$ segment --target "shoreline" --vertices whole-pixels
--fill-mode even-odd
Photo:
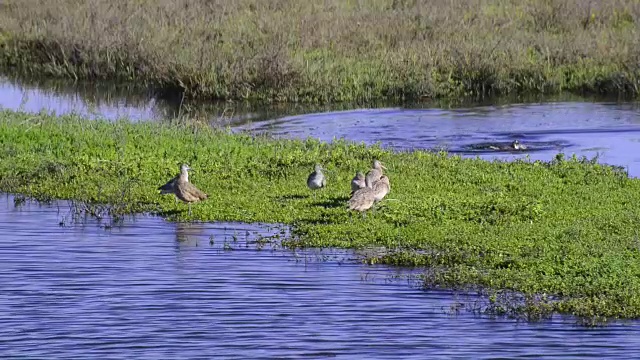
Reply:
[[[422,2],[396,1],[352,4],[331,0],[323,4],[295,3],[284,0],[267,3],[245,0],[228,4],[222,13],[205,1],[179,1],[171,3],[124,1],[114,6],[103,0],[94,4],[24,3],[18,0],[7,0],[0,13],[0,67],[3,71],[26,75],[70,79],[117,80],[174,94],[185,92],[188,98],[203,100],[246,100],[265,103],[329,103],[474,98],[505,95],[600,94],[637,98],[640,93],[640,72],[637,68],[638,42],[640,8],[631,0],[595,3],[528,0],[517,3],[476,1],[460,3],[437,2],[426,7]]]
[[[372,246],[389,249],[388,255],[368,257],[367,262],[403,266],[420,266],[435,270],[425,283],[451,288],[478,287],[494,291],[515,291],[533,300],[518,311],[534,313],[559,312],[589,318],[639,318],[640,310],[640,257],[633,225],[640,216],[640,180],[629,178],[615,167],[598,164],[586,159],[559,157],[550,162],[491,162],[423,151],[398,152],[341,141],[328,144],[313,140],[276,140],[263,136],[238,135],[200,125],[171,125],[142,122],[88,120],[73,116],[55,116],[4,111],[0,113],[0,190],[41,200],[72,199],[91,205],[108,204],[113,216],[143,212],[162,215],[173,221],[232,221],[278,223],[292,226],[292,237],[283,243],[289,247],[360,249]],[[356,170],[365,171],[373,158],[382,159],[392,183],[390,197],[365,217],[346,211],[350,180]],[[189,179],[210,196],[208,200],[192,205],[193,216],[189,217],[185,205],[157,194],[156,188],[175,175],[179,164],[185,162],[197,171]],[[327,188],[317,192],[316,197],[305,187],[305,179],[317,161],[330,170]],[[558,300],[550,304],[539,293]]]

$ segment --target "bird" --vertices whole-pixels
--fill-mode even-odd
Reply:
[[[322,188],[326,186],[326,179],[322,171],[322,167],[318,164],[316,164],[315,167],[314,171],[308,176],[307,182],[307,186],[312,190],[316,190]],[[314,196],[315,198],[315,194],[314,192]]]
[[[390,192],[390,185],[389,178],[384,174],[380,179],[373,184],[371,184],[365,179],[367,186],[354,191],[348,203],[349,210],[353,210],[363,212],[370,209],[375,203],[380,201]]]
[[[492,150],[524,150],[528,148],[517,140],[514,140],[513,142],[508,145],[490,145],[488,148]]]
[[[378,160],[374,160],[372,169],[370,169],[366,175],[365,179],[366,181],[367,187],[371,187],[374,183],[380,179],[383,174],[382,168],[386,170],[386,167]]]
[[[514,140],[511,145],[513,149],[518,150],[524,150],[528,148],[524,145],[520,144],[518,140]]]
[[[373,186],[374,198],[375,202],[378,202],[382,200],[390,191],[390,185],[389,178],[385,175],[383,175]]]
[[[354,192],[362,188],[366,187],[365,178],[364,174],[363,173],[358,171],[353,179],[352,179],[351,184],[352,196]]]
[[[355,191],[351,197],[348,202],[348,208],[355,211],[364,212],[372,207],[375,201],[375,193],[372,187],[365,187]]]
[[[191,203],[207,199],[207,194],[201,191],[188,181],[188,171],[191,170],[189,166],[185,164],[183,164],[180,169],[180,173],[177,179],[174,183],[174,193],[177,198],[184,202],[188,203],[189,207],[189,215],[191,215]]]

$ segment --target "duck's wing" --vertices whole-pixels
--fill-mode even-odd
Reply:
[[[179,175],[173,178],[163,185],[157,188],[157,190],[159,190],[161,194],[165,194],[174,193],[175,183],[179,177]]]
[[[200,200],[204,200],[208,198],[208,196],[207,194],[200,190],[194,185],[190,183],[188,183],[188,190],[193,196],[198,198]]]
[[[350,210],[355,210],[359,211],[366,210],[372,206],[375,198],[374,193],[371,188],[364,188],[358,190],[354,192],[352,196],[348,202],[348,206]]]

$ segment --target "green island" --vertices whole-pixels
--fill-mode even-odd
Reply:
[[[562,91],[636,97],[640,92],[640,70],[637,65],[640,52],[639,29],[640,8],[636,0],[600,1],[564,0],[480,0],[460,1],[372,0],[368,1],[330,0],[319,2],[288,0],[244,0],[221,2],[202,0],[157,1],[153,0],[94,1],[50,0],[5,0],[0,5],[0,68],[12,74],[40,77],[44,75],[77,80],[126,81],[168,93],[185,93],[189,98],[260,101],[265,102],[367,102],[379,99],[409,100],[448,97],[526,94],[554,94]]]
[[[397,152],[341,140],[329,144],[311,140],[281,140],[213,128],[197,123],[164,124],[96,121],[75,117],[0,111],[0,192],[16,193],[41,201],[69,199],[91,206],[105,205],[113,218],[145,211],[177,221],[232,221],[277,223],[290,226],[292,237],[282,242],[287,247],[370,249],[365,262],[427,268],[423,286],[487,291],[495,313],[522,314],[533,320],[553,313],[572,314],[590,321],[640,318],[640,180],[629,178],[624,170],[585,159],[558,157],[549,162],[491,162],[425,151]],[[86,2],[67,0],[7,0],[0,2],[0,70],[3,74],[31,78],[55,78],[129,84],[171,95],[182,94],[189,99],[264,103],[357,104],[381,101],[476,98],[499,95],[599,94],[637,98],[640,93],[638,2],[634,0],[602,1],[558,0],[438,1],[395,0],[299,2],[294,0],[176,1],[135,0]],[[364,217],[346,210],[351,179],[357,170],[366,171],[374,158],[385,162],[391,182],[391,194]],[[195,170],[189,179],[210,196],[206,201],[194,204],[190,216],[185,205],[158,193],[157,188],[176,174],[182,162]],[[328,187],[312,194],[304,182],[317,162],[327,168]],[[516,293],[520,301],[503,300]]]
[[[293,237],[283,242],[288,247],[375,249],[366,262],[406,266],[425,266],[430,271],[424,279],[426,287],[471,288],[516,292],[528,299],[509,311],[533,316],[557,312],[588,318],[636,318],[640,316],[640,241],[637,228],[640,218],[640,180],[627,177],[625,170],[584,159],[558,157],[550,162],[493,162],[425,151],[393,152],[378,147],[339,141],[329,144],[313,140],[285,140],[232,132],[197,124],[169,124],[96,121],[75,117],[2,111],[0,121],[0,192],[19,193],[40,200],[71,199],[90,204],[110,204],[112,215],[145,212],[159,214],[178,221],[236,221],[290,224]],[[385,162],[391,182],[391,194],[364,217],[346,209],[351,179],[357,170],[366,171],[374,158]],[[210,196],[206,201],[194,204],[189,217],[186,205],[158,193],[157,188],[175,175],[183,161],[195,169],[189,180]],[[306,178],[317,162],[327,168],[328,186],[313,193],[306,186]]]

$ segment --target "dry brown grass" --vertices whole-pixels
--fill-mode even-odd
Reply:
[[[169,91],[185,88],[192,97],[227,99],[256,99],[274,101],[367,101],[384,98],[402,99],[449,96],[477,96],[521,93],[556,93],[562,91],[637,95],[640,91],[640,37],[638,25],[640,3],[636,0],[591,1],[577,0],[476,0],[462,1],[440,0],[326,0],[318,3],[293,0],[3,0],[0,4],[0,65],[26,74],[135,81]]]

